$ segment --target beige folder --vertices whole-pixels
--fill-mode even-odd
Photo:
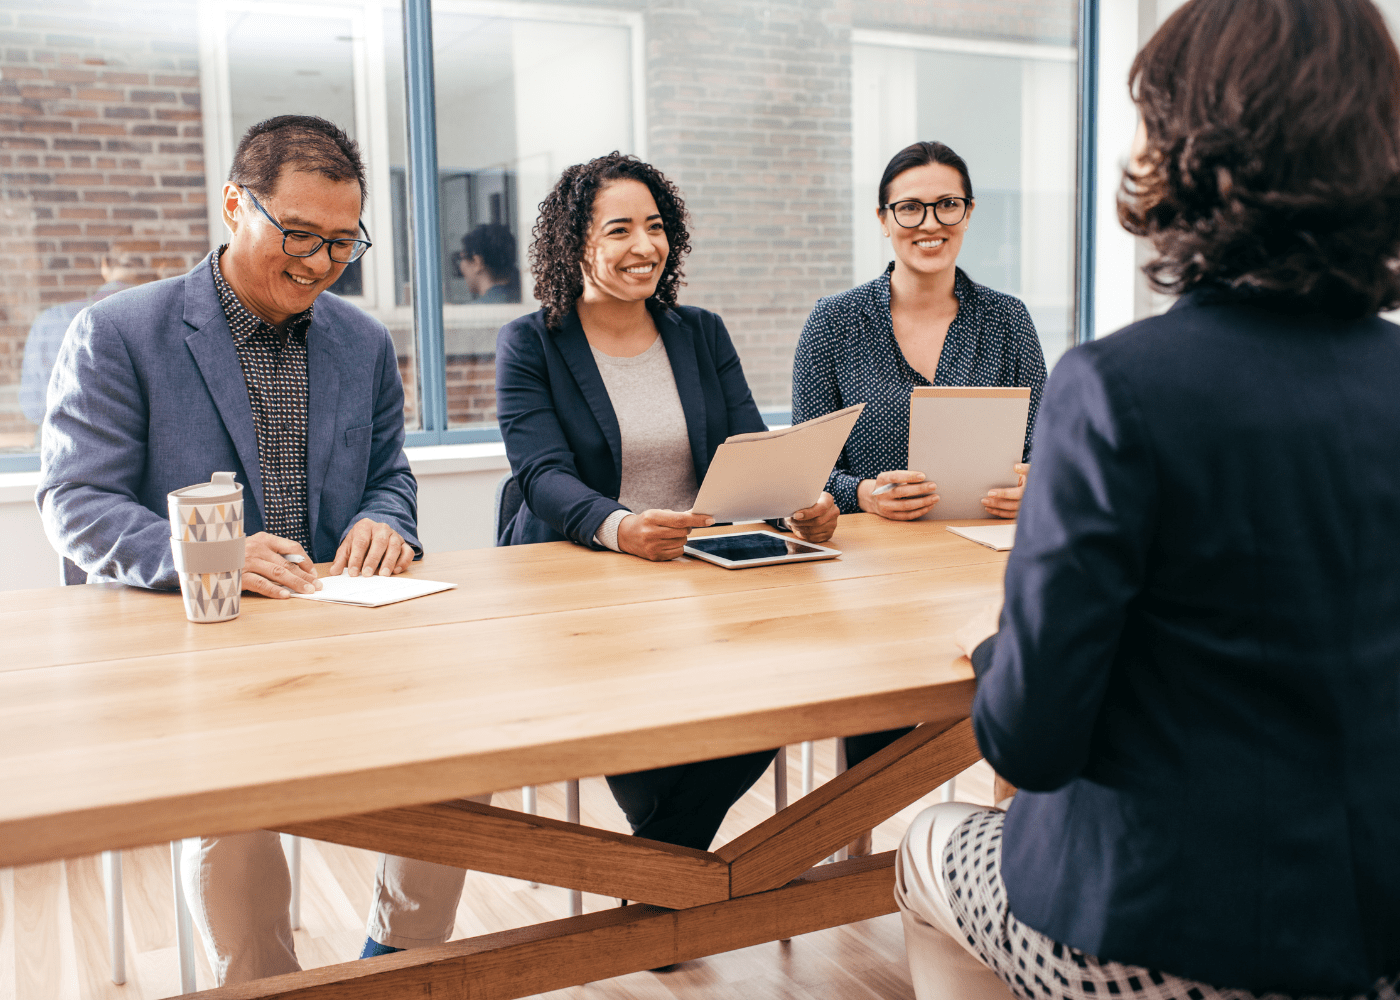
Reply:
[[[1029,412],[1030,388],[934,386],[913,388],[910,404],[910,431],[907,469],[922,472],[936,484],[940,500],[923,519],[950,519],[981,518],[989,516],[981,501],[989,489],[1018,485],[1013,465],[1021,461]]]
[[[709,466],[692,510],[715,518],[719,522],[781,518],[811,505],[818,499],[865,404],[861,403],[781,430],[733,435],[719,446]]]

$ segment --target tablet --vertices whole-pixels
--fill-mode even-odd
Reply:
[[[751,531],[723,535],[692,537],[684,547],[685,554],[729,569],[736,569],[833,558],[841,554],[839,550],[766,531]]]

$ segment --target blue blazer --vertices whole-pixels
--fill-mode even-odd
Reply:
[[[1400,328],[1378,318],[1344,322],[1279,310],[1217,291],[1196,291],[1168,312],[1065,354],[1047,383],[1036,434],[1036,453],[1005,578],[1006,600],[998,634],[978,648],[974,722],[981,751],[997,771],[1021,789],[1005,820],[1002,864],[1010,909],[1020,921],[1088,954],[1255,993],[1354,995],[1400,970],[1400,444]]]
[[[613,511],[625,509],[618,501],[621,482],[621,437],[616,416],[577,314],[571,311],[556,332],[545,327],[543,310],[516,319],[499,330],[497,345],[496,376],[498,418],[510,465],[526,501],[498,539],[498,545],[569,540],[598,549],[594,533]],[[766,429],[742,372],[741,363],[720,317],[695,306],[651,310],[673,371],[686,421],[697,482],[701,482],[717,448],[730,435]]]
[[[94,577],[158,590],[179,587],[171,552],[166,493],[210,479],[214,471],[233,471],[244,488],[246,533],[263,531],[263,491],[253,418],[243,374],[207,258],[185,275],[122,291],[83,310],[67,334],[51,381],[42,439],[42,471],[36,497],[51,544]],[[330,293],[320,295],[307,336],[309,384],[307,458],[309,521],[313,560],[331,560],[344,534],[363,515],[389,524],[421,553],[416,536],[416,484],[403,451],[403,393],[392,339],[383,324]]]

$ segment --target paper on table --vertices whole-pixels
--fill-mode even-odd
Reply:
[[[1021,461],[1028,418],[1030,388],[954,387],[917,387],[911,393],[908,469],[921,472],[936,485],[940,500],[922,519],[939,520],[986,517],[986,510],[980,502],[990,488],[1017,486],[1013,465]]]
[[[321,579],[323,589],[313,594],[293,594],[292,596],[309,600],[356,605],[366,607],[378,607],[420,597],[453,588],[458,585],[451,583],[404,577],[390,577],[370,576],[352,577],[341,575]]]
[[[947,531],[1000,552],[1013,549],[1016,527],[1015,521],[1007,524],[976,526],[948,526]]]
[[[691,510],[709,515],[719,522],[782,518],[813,504],[819,497],[849,435],[865,405],[861,403],[781,430],[733,435],[717,448]]]

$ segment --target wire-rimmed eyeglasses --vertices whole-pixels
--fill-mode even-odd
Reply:
[[[328,245],[328,254],[331,261],[338,263],[350,263],[360,258],[372,245],[368,231],[361,222],[358,227],[365,232],[366,240],[341,238],[327,239],[313,233],[286,229],[279,224],[258,201],[252,191],[246,185],[242,188],[254,205],[283,236],[283,253],[300,258],[311,257],[318,253],[323,245]]]
[[[928,209],[932,209],[936,222],[946,226],[952,226],[961,222],[967,214],[970,199],[962,197],[947,197],[932,203],[923,203],[916,200],[903,200],[885,205],[884,208],[890,210],[897,224],[904,228],[918,228],[925,220]]]

